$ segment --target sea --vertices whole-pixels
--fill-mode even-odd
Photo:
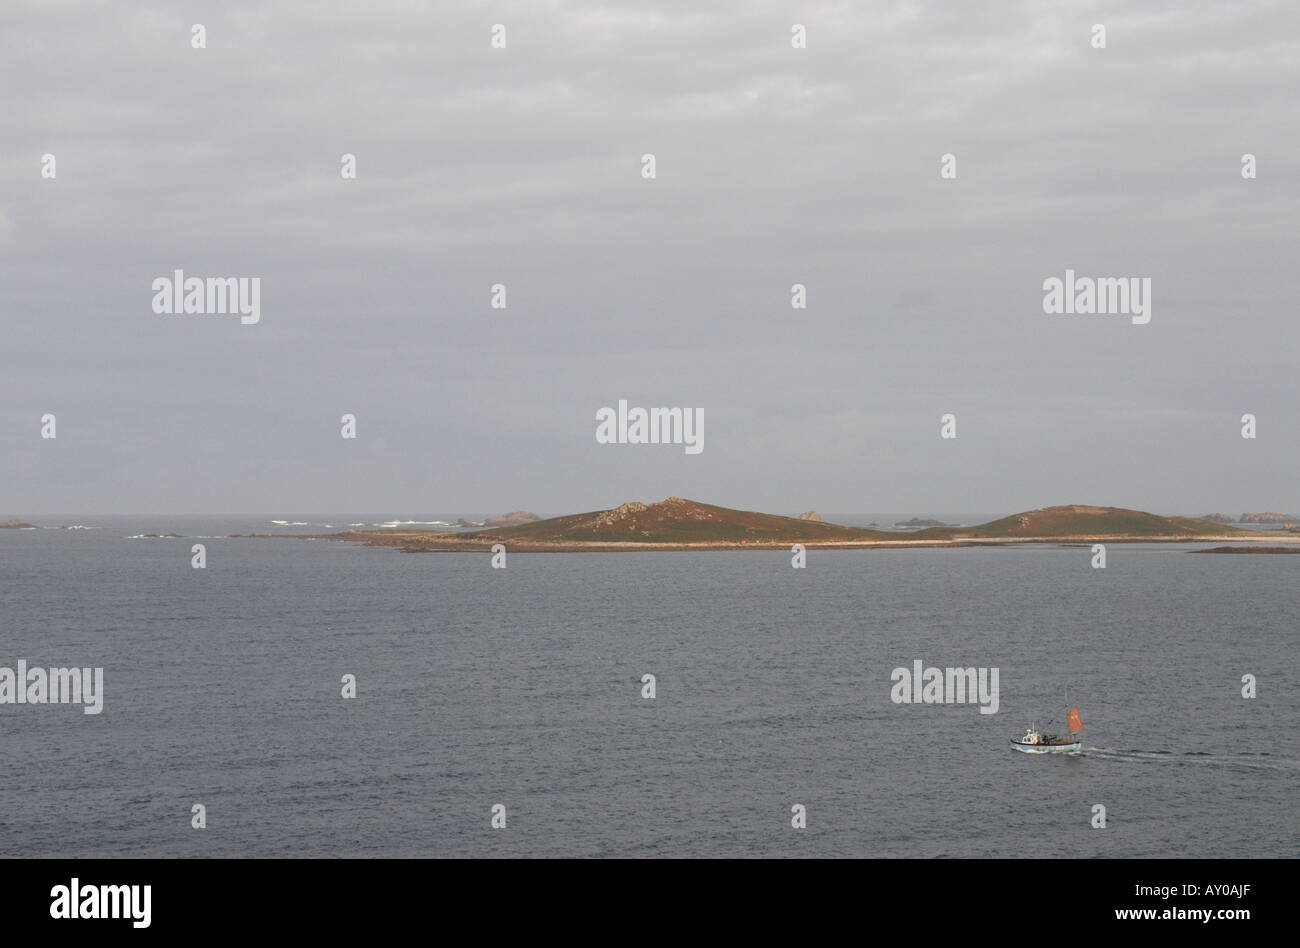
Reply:
[[[1086,544],[807,552],[806,568],[792,569],[790,552],[509,553],[503,570],[487,554],[411,553],[323,539],[237,538],[233,534],[320,533],[401,520],[455,522],[447,515],[270,517],[41,517],[42,530],[0,530],[0,667],[103,667],[103,712],[89,715],[76,704],[0,704],[0,857],[1294,857],[1300,851],[1296,593],[1300,556],[1188,554],[1197,544],[1109,544],[1103,570]],[[924,666],[997,669],[998,705],[895,702],[895,671]],[[1085,729],[1079,754],[1027,756],[1009,746],[1030,725],[1061,730],[1066,707],[1078,705]],[[862,514],[838,522],[893,524],[888,515]],[[204,545],[205,569],[192,568],[194,543]]]

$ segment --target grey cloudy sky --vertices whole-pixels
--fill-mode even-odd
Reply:
[[[1277,509],[1300,513],[1296,301],[1300,294],[1300,8],[1291,3],[792,2],[108,3],[8,0],[0,15],[0,518],[50,512],[579,511],[675,495],[770,511],[1009,511],[1063,502],[1111,504],[1175,513]],[[1042,281],[1070,267],[1082,275],[1151,277],[1153,319],[1044,315]],[[151,282],[178,267],[191,276],[260,276],[263,318],[154,315]],[[597,444],[595,411],[618,402],[703,408],[706,450]],[[357,414],[359,439],[339,438],[342,413]],[[957,414],[958,439],[939,439],[942,413]],[[489,287],[507,284],[508,309],[489,308]],[[57,440],[39,438],[42,413],[58,416]],[[357,155],[358,180],[340,178],[341,154]],[[942,154],[957,155],[957,180],[939,179]],[[1259,438],[1239,437],[1244,412],[1258,416]],[[808,286],[808,309],[790,309],[794,282]],[[507,49],[489,47],[491,24],[506,24]],[[658,179],[641,179],[640,156],[655,153]],[[794,22],[807,25],[808,49],[790,48]],[[1240,177],[1245,152],[1258,156],[1258,180]],[[190,48],[192,23],[207,26],[207,49]],[[56,155],[57,180],[41,180],[42,154]],[[1107,26],[1107,49],[1090,47],[1092,24]]]

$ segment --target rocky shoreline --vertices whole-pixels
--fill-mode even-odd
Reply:
[[[1187,551],[1192,553],[1213,554],[1287,554],[1300,553],[1300,545],[1290,547],[1267,546],[1249,547],[1242,547],[1226,546],[1207,549]]]

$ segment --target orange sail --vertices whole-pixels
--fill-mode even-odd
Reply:
[[[1077,706],[1070,709],[1068,713],[1068,724],[1070,732],[1082,731],[1083,727]]]

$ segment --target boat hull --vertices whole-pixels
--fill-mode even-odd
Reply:
[[[1023,753],[1032,754],[1064,753],[1075,752],[1081,750],[1081,742],[1075,742],[1060,744],[1030,744],[1017,741],[1013,739],[1009,742],[1015,749]]]

